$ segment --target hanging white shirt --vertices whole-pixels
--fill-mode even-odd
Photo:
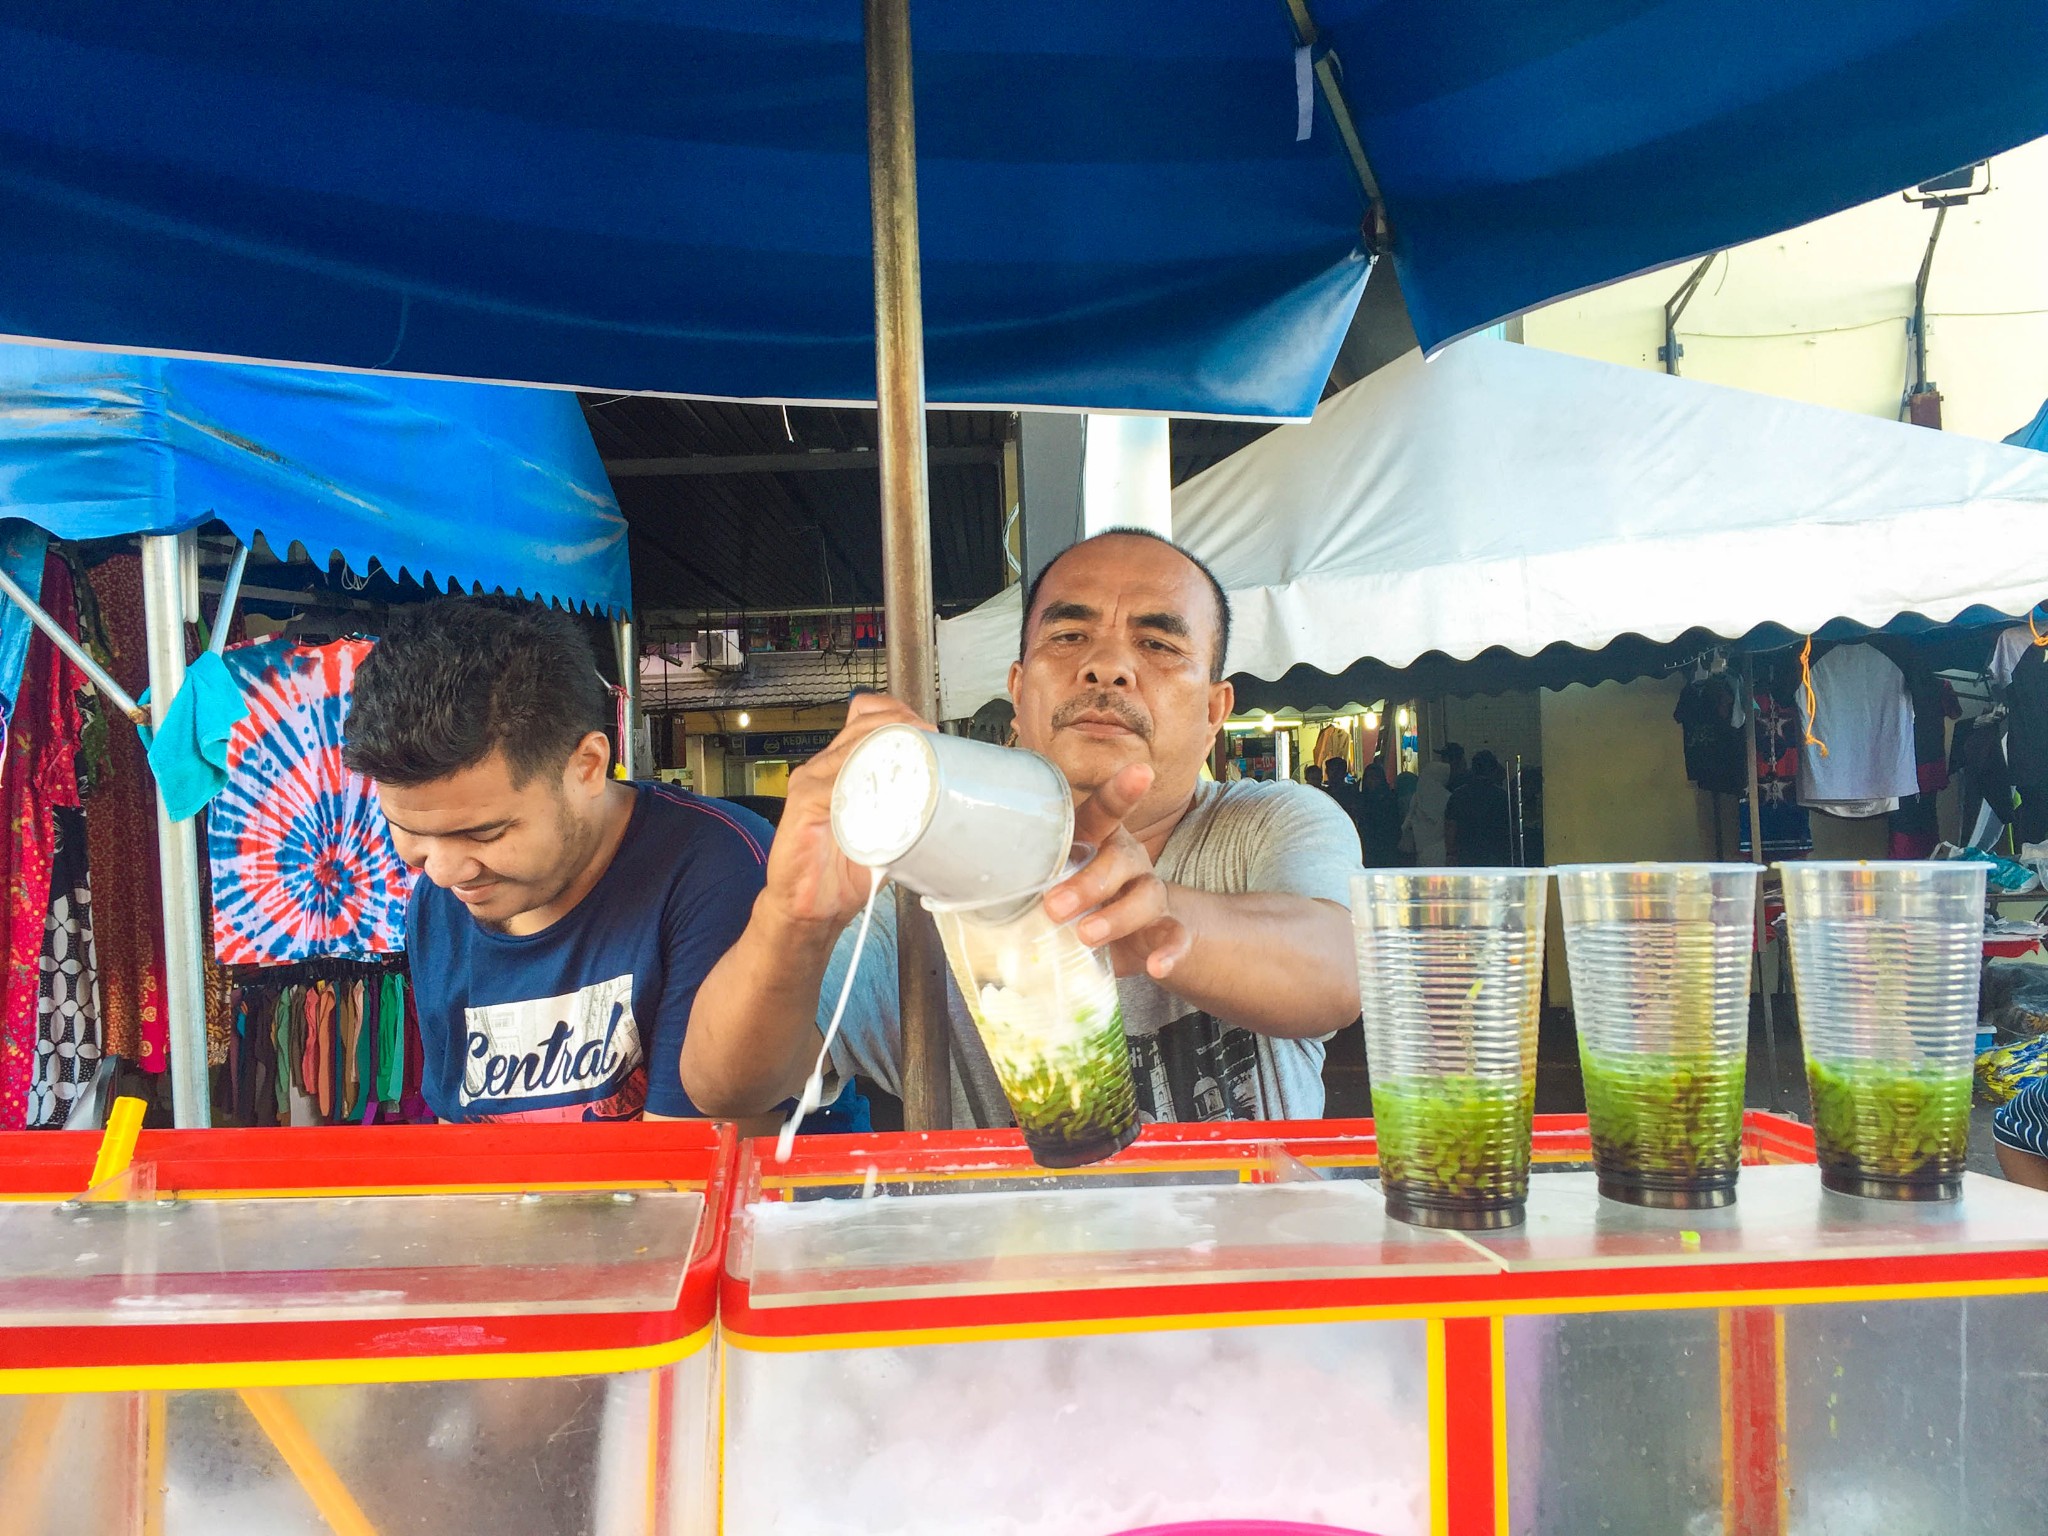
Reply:
[[[2010,684],[2016,666],[2036,644],[2029,626],[2020,625],[2008,628],[2002,631],[1996,640],[1988,670],[1991,681],[2001,687]]]
[[[1914,750],[1913,709],[1903,673],[1891,660],[1869,645],[1838,646],[1813,664],[1814,715],[1807,732],[1827,745],[1826,756],[1811,741],[1802,747],[1798,773],[1799,803],[1816,808],[1903,799],[1919,792]],[[1860,808],[1847,814],[1871,814]]]

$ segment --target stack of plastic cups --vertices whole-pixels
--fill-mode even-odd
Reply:
[[[1134,1085],[1116,981],[1106,955],[1080,941],[1071,922],[1053,923],[1036,896],[1020,911],[1007,902],[994,910],[924,901],[935,918],[950,965],[1034,1160],[1048,1168],[1076,1167],[1105,1159],[1135,1140],[1139,1127]]]
[[[1986,866],[1975,861],[1868,863],[1820,862],[1781,864],[1801,1030],[1804,1038],[1817,1151],[1823,1185],[1840,1193],[1901,1200],[1939,1200],[1959,1197],[1965,1165],[1981,963]]]
[[[1482,1229],[1516,1226],[1523,1218],[1528,1183],[1548,875],[1543,869],[1372,871],[1352,879],[1354,925],[1381,1177],[1390,1214],[1425,1226]]]
[[[1602,1195],[1631,1204],[1678,1209],[1718,1207],[1733,1202],[1740,1159],[1757,866],[1745,864],[1637,864],[1565,867],[1557,872],[1594,1159]]]

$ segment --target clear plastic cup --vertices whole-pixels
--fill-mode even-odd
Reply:
[[[1139,1129],[1135,1092],[1116,982],[1106,956],[1079,940],[1071,923],[1053,923],[1035,898],[1019,913],[1011,903],[989,908],[925,902],[935,919],[951,967],[1035,1161],[1052,1169],[1079,1166],[1105,1159],[1133,1142]]]
[[[1352,877],[1352,908],[1380,1169],[1390,1214],[1426,1226],[1489,1230],[1521,1222],[1528,1185],[1548,873],[1529,869],[1381,870]]]
[[[1960,1196],[1966,1153],[1981,964],[1986,865],[1960,861],[1816,862],[1781,864],[1800,1023],[1805,1044],[1817,1152],[1824,1186],[1842,1193],[1902,1200],[1942,1200]]]
[[[1733,1202],[1740,1162],[1754,913],[1759,870],[1754,864],[1649,864],[1568,866],[1556,869],[1595,1167],[1602,1195],[1631,1204],[1680,1209],[1717,1207]]]

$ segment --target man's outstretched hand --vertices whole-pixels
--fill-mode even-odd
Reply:
[[[871,872],[844,857],[830,828],[832,791],[841,767],[852,751],[874,731],[888,724],[909,724],[929,731],[933,728],[903,704],[880,694],[860,694],[850,701],[846,724],[826,750],[791,772],[784,810],[771,847],[763,899],[784,922],[828,927],[835,931],[862,908],[871,888]]]
[[[1168,886],[1156,875],[1150,855],[1124,824],[1152,785],[1154,775],[1150,765],[1132,764],[1119,771],[1076,809],[1075,841],[1095,847],[1095,855],[1080,871],[1048,892],[1044,903],[1048,916],[1059,922],[1087,913],[1076,925],[1077,935],[1089,945],[1108,948],[1116,975],[1146,974],[1163,981],[1188,951],[1192,936],[1185,923],[1171,911]]]

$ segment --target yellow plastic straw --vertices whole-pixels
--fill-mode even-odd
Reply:
[[[146,1108],[145,1100],[124,1096],[114,1102],[99,1148],[89,1187],[96,1187],[126,1171],[131,1165]]]

